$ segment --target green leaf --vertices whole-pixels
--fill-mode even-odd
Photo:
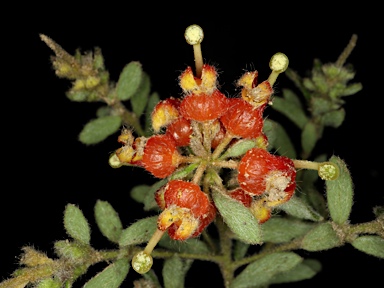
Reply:
[[[144,204],[144,200],[146,195],[148,192],[151,186],[149,185],[141,184],[143,185],[138,185],[133,187],[130,192],[130,196],[136,201],[140,203]]]
[[[280,252],[276,253],[270,254],[248,265],[234,280],[229,287],[233,288],[254,287],[268,284],[272,280],[275,275],[283,272],[288,271],[297,265],[302,262],[302,258],[298,255],[292,252]]]
[[[147,104],[150,91],[150,79],[147,73],[143,72],[143,76],[139,87],[135,94],[132,96],[131,100],[132,110],[139,118],[141,115],[144,111]]]
[[[283,127],[277,122],[269,119],[265,119],[264,124],[264,132],[268,138],[269,143],[271,147],[275,149],[279,155],[283,155],[288,157],[292,159],[296,159],[297,158],[295,149],[291,141],[289,136]]]
[[[110,106],[105,106],[107,105],[103,106],[102,106],[97,109],[96,114],[96,115],[98,118],[107,116],[111,115],[112,109]]]
[[[155,200],[155,195],[154,195],[157,190],[163,186],[168,182],[168,179],[162,179],[151,186],[147,185],[138,185],[132,188],[130,192],[131,197],[138,202],[144,204],[144,210],[147,211],[157,208],[158,208],[158,206]]]
[[[340,96],[348,96],[353,95],[360,91],[363,87],[361,83],[356,83],[349,85],[345,88],[343,92]]]
[[[369,235],[364,235],[366,236],[361,236],[357,238],[351,243],[353,247],[363,252],[376,257],[384,259],[384,238],[380,237],[381,236]]]
[[[147,272],[148,273],[142,274],[142,275],[144,279],[150,282],[152,286],[149,286],[152,288],[153,285],[153,288],[162,288],[162,287],[156,274],[154,270],[152,269]]]
[[[118,99],[124,101],[130,99],[137,91],[139,87],[142,80],[143,74],[142,67],[140,63],[135,61],[132,61],[124,67],[119,77],[119,79],[116,85],[116,92]]]
[[[118,243],[120,236],[122,232],[122,224],[118,214],[111,205],[111,204],[105,201],[97,200],[94,210],[96,223],[98,226],[102,234],[109,240],[114,243]]]
[[[127,228],[122,231],[119,241],[119,246],[122,247],[126,246],[139,244],[147,242],[152,236],[155,232],[157,228],[157,220],[158,216],[153,216],[151,217],[143,218],[134,223]]]
[[[163,278],[164,288],[180,288],[184,287],[185,277],[187,272],[192,264],[193,260],[183,260],[176,255],[175,255],[170,258],[165,260],[162,271]]]
[[[288,242],[294,239],[302,236],[306,233],[312,228],[315,227],[313,223],[306,222],[295,219],[285,218],[277,216],[273,217],[263,224],[262,228],[263,230],[263,241],[266,242],[277,243],[281,243]]]
[[[236,142],[236,143],[229,147],[221,157],[218,158],[223,159],[231,157],[236,157],[240,156],[244,154],[250,149],[256,147],[256,142],[253,140],[247,139],[243,139]]]
[[[315,276],[318,272],[320,272],[322,267],[321,263],[317,260],[313,259],[305,259],[300,263],[291,269],[291,270],[280,273],[275,276],[270,283],[271,284],[279,284],[284,283],[295,282],[310,279]]]
[[[189,165],[180,169],[176,170],[169,178],[169,180],[182,179],[186,177],[196,169],[200,164],[201,163],[193,163]]]
[[[59,257],[64,258],[71,259],[73,263],[79,260],[82,262],[84,261],[83,259],[87,257],[92,251],[92,248],[88,245],[78,241],[59,240],[54,243],[54,248],[55,252]]]
[[[210,253],[210,252],[206,244],[202,241],[196,238],[191,238],[184,241],[179,241],[171,239],[167,233],[163,235],[163,236],[159,242],[158,245],[169,250],[181,253],[201,254],[205,254]]]
[[[335,110],[328,112],[323,115],[321,119],[324,126],[330,126],[334,128],[338,128],[343,122],[345,118],[345,109],[343,108],[338,109],[340,110]]]
[[[302,200],[302,199],[297,196],[294,195],[290,200],[279,206],[279,209],[283,210],[285,212],[290,215],[301,219],[305,219],[315,221],[322,221],[323,217],[317,212],[308,204]]]
[[[212,195],[215,204],[225,222],[229,227],[231,231],[235,233],[239,240],[249,244],[262,244],[261,230],[260,226],[257,220],[253,215],[250,210],[241,203],[222,193],[217,191],[213,191]]]
[[[83,102],[87,101],[88,97],[90,94],[90,92],[86,90],[79,90],[73,91],[75,90],[71,90],[66,93],[66,97],[70,100],[76,102]]]
[[[122,283],[125,279],[129,271],[130,265],[127,258],[123,258],[118,260],[111,264],[107,267],[101,272],[87,282],[82,288],[119,288]]]
[[[89,244],[91,235],[90,227],[87,220],[84,216],[82,211],[78,207],[73,204],[68,204],[65,209],[64,214],[64,226],[67,233],[70,236],[74,239],[79,241],[85,244]]]
[[[121,125],[121,120],[120,116],[105,116],[100,118],[94,119],[88,122],[80,133],[79,136],[79,140],[83,143],[87,145],[96,144],[104,140],[109,136],[113,134],[118,131]]]
[[[309,156],[314,148],[316,143],[318,139],[317,127],[316,126],[313,122],[309,121],[308,121],[304,127],[301,134],[301,143],[303,151],[305,155]]]
[[[353,201],[353,183],[348,169],[346,165],[343,160],[336,156],[332,156],[329,161],[336,164],[339,168],[339,176],[336,180],[332,180],[326,181],[326,191],[328,207],[332,220],[338,224],[344,224],[348,219],[351,212]]]
[[[151,94],[148,100],[148,101],[145,114],[145,135],[148,136],[152,134],[152,125],[151,114],[153,110],[157,104],[160,100],[159,94],[155,92]]]
[[[242,242],[243,241],[235,240],[234,244],[233,255],[235,261],[238,260],[243,259],[246,254],[250,245],[250,244]]]
[[[331,223],[321,223],[307,233],[304,237],[302,241],[302,249],[310,251],[316,251],[327,250],[341,245],[341,241],[332,227]]]
[[[286,116],[289,119],[297,126],[302,129],[308,121],[308,119],[304,112],[303,108],[299,99],[295,93],[291,90],[285,89],[283,92],[283,98],[279,97],[273,97],[273,104],[271,107],[275,110]]]

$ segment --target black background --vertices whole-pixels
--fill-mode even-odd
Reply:
[[[312,67],[313,59],[317,58],[326,63],[336,60],[354,33],[358,35],[357,45],[348,60],[357,72],[354,82],[361,82],[364,90],[346,99],[346,120],[339,129],[326,129],[323,140],[317,148],[318,152],[339,155],[349,166],[355,185],[355,201],[350,221],[355,223],[373,220],[372,207],[384,204],[382,182],[383,176],[382,157],[382,83],[383,65],[381,31],[376,7],[338,7],[328,6],[307,8],[293,5],[282,7],[275,4],[253,4],[235,3],[228,6],[223,4],[210,11],[202,3],[190,3],[183,5],[156,7],[152,4],[81,7],[77,5],[69,7],[63,4],[52,7],[27,6],[11,8],[9,20],[3,23],[4,32],[3,36],[2,111],[2,143],[3,161],[2,177],[1,242],[0,279],[6,279],[17,267],[17,258],[23,245],[31,245],[53,257],[52,247],[54,241],[68,238],[61,223],[65,204],[72,203],[78,205],[89,220],[92,228],[92,245],[97,248],[114,248],[99,233],[93,219],[93,207],[97,199],[109,201],[118,212],[125,226],[147,215],[129,196],[130,188],[137,184],[155,182],[146,171],[130,168],[112,169],[108,164],[108,154],[119,147],[114,135],[99,145],[86,147],[76,140],[84,125],[93,117],[100,103],[72,103],[63,94],[70,86],[69,81],[56,78],[49,59],[53,52],[39,39],[39,33],[47,34],[71,54],[78,48],[85,52],[97,46],[101,48],[112,80],[117,80],[121,69],[131,61],[140,61],[151,78],[153,91],[157,91],[162,98],[181,95],[176,78],[185,67],[194,65],[192,47],[186,43],[183,35],[185,28],[191,24],[200,24],[205,33],[202,49],[205,62],[216,65],[220,72],[219,82],[227,96],[235,93],[233,82],[246,70],[258,69],[260,81],[266,79],[270,72],[268,65],[270,57],[278,51],[285,53],[290,58],[290,66],[304,76]],[[319,253],[299,252],[302,256],[317,258],[323,263],[323,271],[310,280],[281,287],[300,287],[349,284],[362,280],[370,287],[382,279],[384,261],[357,251],[347,243],[342,247]],[[186,287],[222,287],[221,276],[216,266],[202,262],[195,262],[187,279]],[[276,84],[276,95],[281,95],[281,88],[295,88],[288,78],[282,74]],[[132,269],[123,287],[132,287],[132,282],[138,276]],[[286,120],[269,108],[266,113],[271,119]],[[297,142],[298,132],[286,121],[293,139]],[[97,265],[89,272],[89,277],[105,266]],[[159,260],[154,267],[160,269]]]

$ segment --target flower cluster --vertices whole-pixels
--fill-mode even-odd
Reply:
[[[241,94],[237,97],[226,97],[217,86],[217,71],[214,66],[203,64],[200,78],[194,75],[191,67],[187,67],[179,76],[179,83],[184,95],[180,98],[171,97],[158,103],[151,114],[152,126],[154,132],[153,136],[135,138],[130,130],[125,128],[117,140],[124,145],[114,152],[121,163],[140,166],[158,178],[169,178],[169,182],[155,193],[155,199],[162,212],[158,219],[158,230],[167,231],[172,239],[183,240],[198,236],[214,219],[217,213],[211,194],[213,187],[249,208],[260,224],[269,219],[273,208],[289,200],[295,191],[296,185],[295,181],[296,171],[293,161],[287,157],[271,154],[268,150],[268,139],[263,130],[264,121],[263,113],[273,94],[272,81],[268,80],[258,83],[258,71],[245,72],[236,83],[241,89]],[[235,149],[243,141],[247,141],[251,148],[241,152]],[[224,182],[223,175],[226,168],[231,170],[231,177]],[[284,54],[279,53],[273,57],[283,57],[288,62]],[[235,154],[226,152],[236,150]],[[273,73],[281,73],[284,69]]]

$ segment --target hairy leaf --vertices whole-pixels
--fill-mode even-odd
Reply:
[[[277,122],[270,119],[265,119],[264,124],[264,132],[268,138],[269,143],[272,148],[276,149],[277,153],[280,155],[286,156],[292,159],[297,158],[295,149],[293,145],[289,136],[285,130],[282,125]]]
[[[301,143],[303,151],[306,156],[310,155],[315,146],[318,139],[318,134],[316,125],[312,122],[308,121],[306,124],[303,128],[301,136]]]
[[[268,284],[273,278],[276,274],[291,270],[303,260],[300,256],[292,252],[279,252],[277,253],[269,254],[258,260],[248,265],[233,281],[230,286],[231,288],[254,287]]]
[[[307,233],[304,237],[302,241],[302,249],[310,251],[316,251],[327,250],[341,245],[341,241],[332,227],[331,223],[321,223]]]
[[[193,260],[183,260],[176,255],[175,255],[170,258],[165,260],[162,271],[163,278],[164,288],[173,288],[184,287],[185,277],[187,272],[192,264]]]
[[[270,283],[271,284],[276,284],[294,282],[310,279],[315,276],[318,272],[320,272],[322,267],[321,263],[317,260],[313,259],[305,259],[300,263],[291,269],[291,270],[280,273],[275,276]]]
[[[126,277],[129,271],[130,265],[127,258],[123,258],[118,260],[111,264],[107,267],[101,272],[87,282],[82,288],[119,288],[122,283]]]
[[[330,159],[330,162],[335,163],[339,168],[339,177],[335,180],[330,180],[326,181],[326,185],[327,191],[326,191],[328,207],[331,217],[333,221],[339,224],[344,224],[348,219],[351,212],[353,201],[353,183],[348,169],[346,165],[343,160],[336,156],[332,156]]]
[[[179,241],[171,239],[168,234],[164,234],[164,235],[159,242],[158,245],[162,247],[176,252],[183,253],[205,254],[210,253],[210,252],[206,244],[202,241],[198,239],[194,238],[187,239],[186,241]]]
[[[256,143],[254,140],[248,139],[241,139],[227,149],[224,154],[219,158],[222,159],[223,159],[231,157],[236,157],[240,156],[244,154],[250,149],[256,147]]]
[[[308,121],[308,119],[304,112],[303,108],[299,99],[296,94],[292,91],[288,89],[283,89],[283,98],[279,97],[273,97],[273,104],[271,107],[277,111],[278,111],[284,115],[289,119],[297,126],[302,129]]]
[[[114,209],[111,204],[106,201],[97,200],[94,210],[96,223],[100,230],[103,235],[112,242],[118,243],[120,236],[122,232],[122,224],[117,212]]]
[[[262,225],[263,231],[263,242],[281,243],[288,242],[298,237],[302,236],[306,233],[312,228],[314,227],[314,223],[305,222],[297,219],[284,218],[280,217],[273,217]]]
[[[249,244],[262,244],[261,230],[260,226],[257,220],[250,211],[241,203],[222,193],[217,191],[213,191],[213,199],[216,206],[224,220],[231,230],[235,233],[239,240]]]
[[[353,247],[363,252],[380,258],[384,258],[384,238],[380,237],[381,236],[369,235],[364,235],[366,236],[361,236],[357,238],[351,243]]]
[[[317,212],[308,204],[299,197],[294,195],[290,200],[283,204],[279,206],[279,208],[288,214],[295,217],[314,221],[322,221],[323,217]]]
[[[89,224],[87,220],[84,216],[82,211],[78,207],[73,204],[68,204],[65,209],[64,214],[64,226],[66,231],[69,236],[78,241],[85,244],[89,244],[90,242],[91,233]]]
[[[82,143],[87,145],[96,144],[104,140],[109,136],[118,131],[121,125],[121,120],[120,116],[106,116],[97,118],[90,121],[85,125],[83,129],[79,135],[79,139]]]
[[[137,91],[139,87],[142,80],[143,73],[141,63],[134,61],[132,61],[124,67],[119,77],[119,79],[116,85],[116,92],[118,99],[124,101],[130,99]]]
[[[139,117],[141,116],[144,111],[147,104],[151,86],[150,85],[150,79],[147,73],[143,72],[142,79],[139,87],[135,94],[132,96],[131,101],[132,108],[134,113]]]
[[[122,247],[130,245],[134,245],[143,243],[149,241],[149,240],[156,230],[157,226],[157,215],[152,217],[144,218],[139,220],[131,225],[127,228],[122,231],[119,241],[119,245]]]

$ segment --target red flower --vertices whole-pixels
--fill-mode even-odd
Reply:
[[[239,137],[252,139],[258,137],[262,135],[263,123],[263,109],[256,108],[246,101],[240,98],[229,98],[229,107],[227,111],[220,119],[227,131],[234,135]]]
[[[181,156],[177,150],[176,142],[169,136],[164,134],[162,135],[155,135],[150,137],[147,141],[145,145],[142,160],[142,164],[146,170],[150,172],[156,177],[160,178],[164,178],[172,174],[177,167],[180,163],[180,158]]]
[[[296,187],[295,176],[296,178],[296,170],[293,161],[287,157],[274,155],[270,154],[267,150],[260,148],[252,148],[243,156],[239,164],[238,170],[239,168],[238,181],[241,188],[253,195],[260,195],[266,193],[268,197],[266,199],[268,202],[285,201],[289,199],[293,194]]]

